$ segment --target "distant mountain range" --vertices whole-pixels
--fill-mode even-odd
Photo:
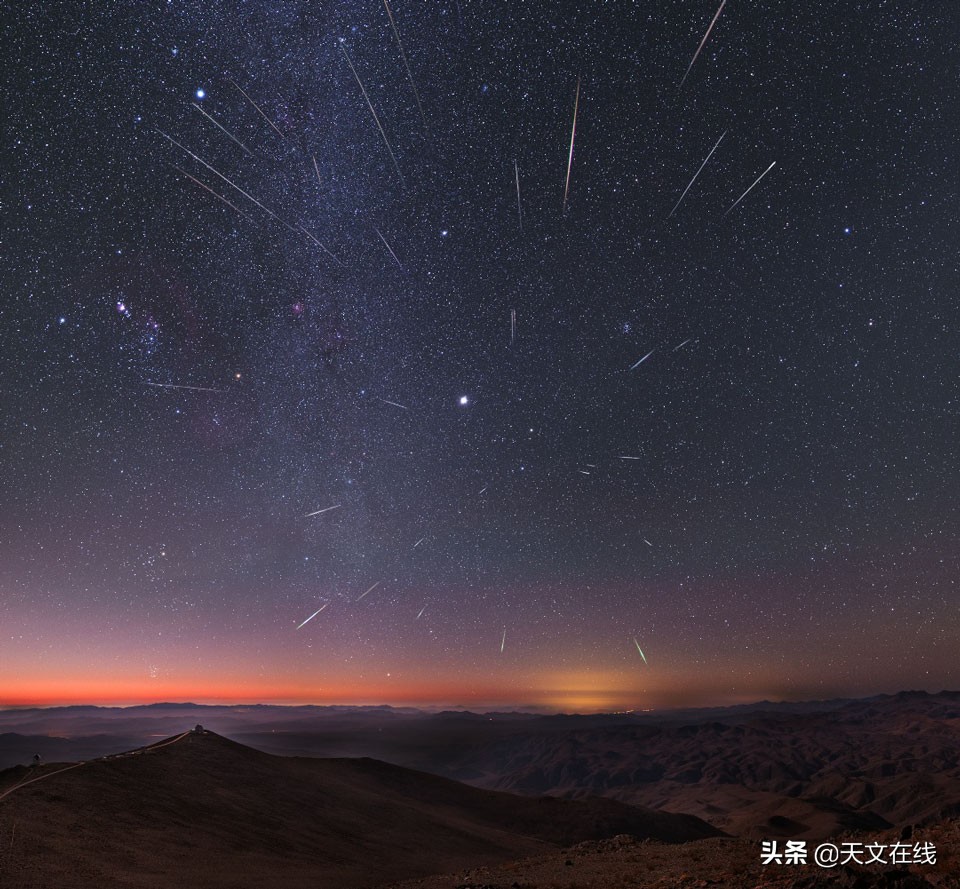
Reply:
[[[557,734],[533,731],[484,744],[449,764],[454,770],[472,770],[471,783],[524,793],[547,793],[573,798],[596,794],[653,807],[696,814],[738,836],[824,837],[845,830],[868,830],[924,824],[960,815],[960,693],[906,693],[852,702],[815,713],[746,713],[740,718],[683,723],[586,727]]]
[[[146,748],[84,763],[17,767],[0,774],[0,886],[51,886],[66,889],[93,887],[291,887],[358,887],[547,852],[563,845],[620,834],[677,842],[721,835],[719,831],[695,817],[650,811],[610,800],[571,801],[527,798],[474,788],[446,779],[368,759],[317,759],[271,756],[209,732],[187,732]]]
[[[526,713],[427,712],[412,708],[354,707],[206,706],[168,703],[130,708],[73,707],[0,711],[0,765],[26,764],[36,752],[46,760],[77,760],[121,751],[171,735],[197,722],[262,751],[291,756],[370,757],[491,789],[578,799],[596,795],[666,811],[690,813],[733,835],[760,837],[818,837],[846,831],[933,823],[960,813],[960,692],[904,692],[858,700],[838,700],[662,712],[548,716]]]

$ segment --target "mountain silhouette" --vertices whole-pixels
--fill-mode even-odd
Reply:
[[[523,797],[471,787],[455,781],[369,759],[321,759],[272,756],[210,732],[188,732],[141,749],[92,761],[14,768],[0,773],[0,886],[56,885],[61,889],[95,886],[140,887],[194,886],[215,889],[230,887],[362,887],[542,853],[563,845],[621,834],[678,842],[721,834],[717,829],[692,816],[655,812],[607,799],[568,800]]]

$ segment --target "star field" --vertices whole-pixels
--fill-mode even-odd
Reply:
[[[3,75],[3,262],[0,332],[0,704],[175,699],[634,707],[836,696],[956,686],[958,636],[958,220],[957,10],[920,3],[727,3],[682,81],[717,9],[714,3],[404,3],[30,4],[9,28],[11,63]]]

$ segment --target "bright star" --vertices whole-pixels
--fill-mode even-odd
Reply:
[[[204,90],[201,88],[196,90],[196,98],[200,100],[204,99],[206,94]]]
[[[464,395],[459,398],[459,404],[462,406],[466,406],[469,402],[469,397]]]

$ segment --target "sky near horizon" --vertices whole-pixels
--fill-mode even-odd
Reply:
[[[584,710],[707,705],[960,688],[958,372],[960,167],[956,162],[960,9],[949,3],[517,3],[500,0],[437,2],[114,3],[29,5],[8,28],[12,47],[0,84],[4,112],[0,353],[0,706],[151,701],[528,705]]]

